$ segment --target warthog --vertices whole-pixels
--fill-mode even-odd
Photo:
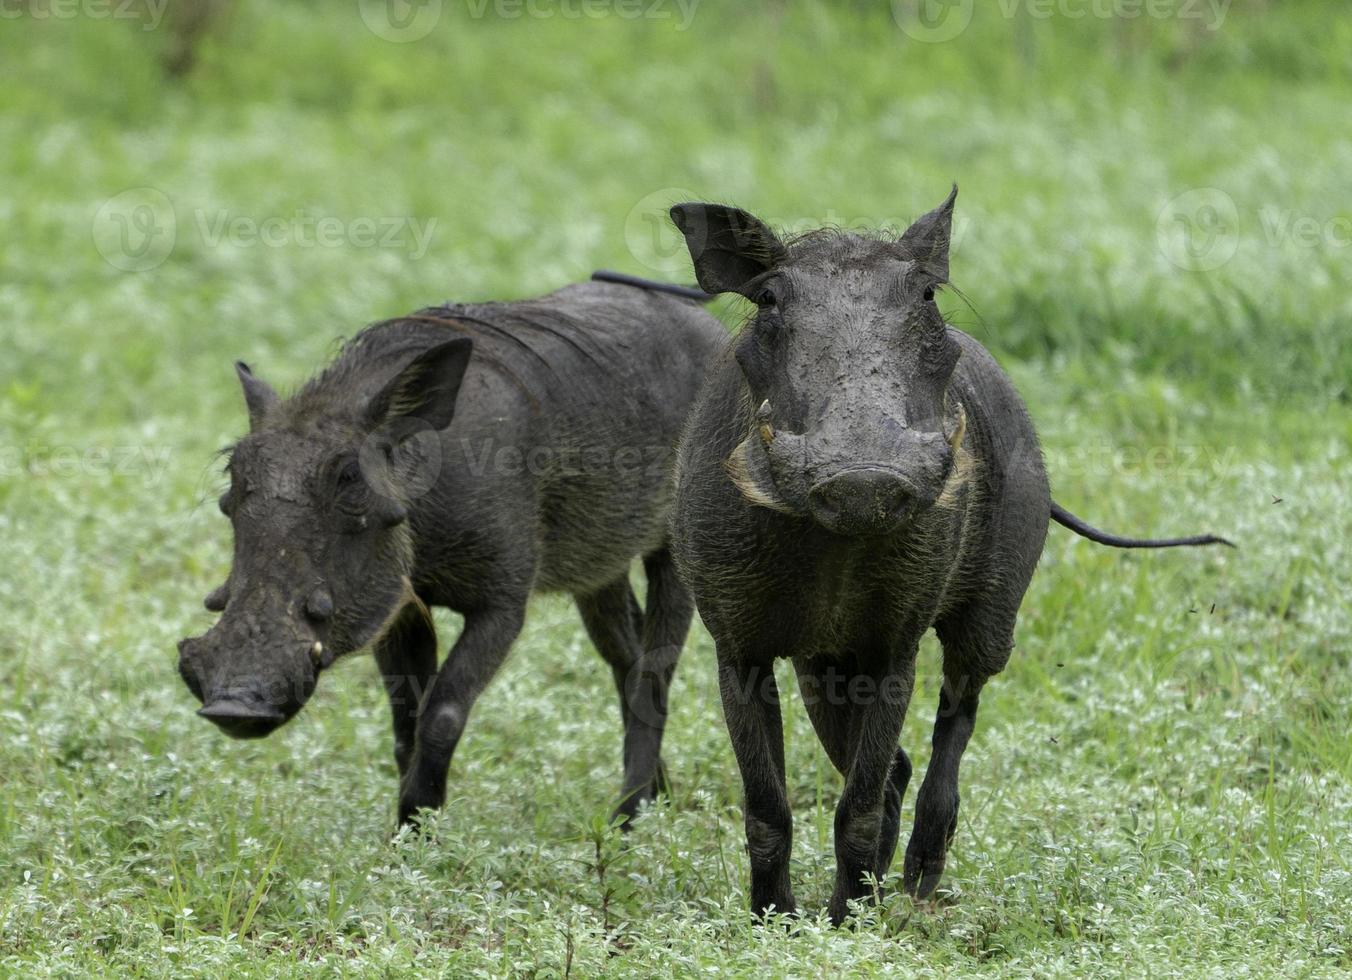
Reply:
[[[702,289],[737,293],[756,303],[756,313],[727,348],[693,410],[680,453],[672,541],[678,569],[716,643],[723,707],[744,786],[753,911],[793,912],[795,905],[788,874],[792,832],[773,659],[791,657],[812,724],[845,785],[835,816],[836,881],[828,912],[837,924],[890,867],[898,837],[900,805],[912,765],[897,743],[912,690],[918,642],[931,626],[942,642],[944,678],[928,769],[918,797],[902,881],[913,895],[926,896],[937,886],[957,824],[959,761],[972,732],[981,689],[1010,658],[1016,614],[1044,543],[1049,518],[1102,543],[1130,547],[1215,543],[1213,536],[1155,541],[1119,538],[1090,528],[1052,502],[1032,422],[1009,380],[979,342],[944,323],[934,296],[946,283],[954,192],[895,240],[822,230],[783,242],[756,217],[732,207],[693,203],[674,206],[671,217],[685,236]]]
[[[473,704],[503,662],[522,626],[530,593],[541,590],[573,593],[587,632],[614,674],[624,725],[624,777],[619,813],[627,818],[665,779],[660,759],[668,683],[692,616],[692,603],[677,579],[666,540],[676,440],[696,393],[727,333],[695,300],[705,295],[682,287],[591,282],[528,301],[437,307],[368,327],[351,340],[331,364],[285,400],[242,363],[237,364],[251,429],[228,453],[229,488],[219,503],[234,527],[234,558],[228,581],[205,600],[222,617],[205,635],[180,642],[179,673],[203,705],[198,713],[237,738],[265,736],[295,714],[311,695],[319,674],[339,657],[371,645],[389,694],[400,783],[399,822],[444,802],[448,768]],[[464,616],[464,627],[440,670],[430,606],[447,606]],[[642,557],[648,581],[646,608],[640,608],[627,577],[634,558]]]

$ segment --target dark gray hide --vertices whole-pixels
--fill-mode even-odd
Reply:
[[[791,657],[813,727],[846,783],[835,817],[837,876],[829,911],[836,923],[846,917],[849,901],[872,894],[865,875],[885,876],[898,839],[900,805],[912,768],[898,741],[910,697],[918,642],[932,626],[942,642],[944,680],[933,736],[933,755],[917,800],[914,829],[906,852],[903,883],[914,895],[928,895],[939,881],[958,815],[958,764],[974,725],[980,691],[1010,658],[1016,614],[1041,551],[1053,506],[1033,425],[1010,381],[979,343],[943,322],[933,296],[947,282],[952,196],[895,240],[820,230],[785,243],[746,211],[710,204],[678,204],[671,216],[685,235],[702,289],[737,292],[759,309],[728,347],[694,409],[681,449],[672,542],[679,570],[716,642],[722,703],[743,781],[754,912],[795,910],[788,873],[792,831],[773,660]]]
[[[297,712],[334,658],[372,645],[389,694],[401,783],[399,821],[443,802],[449,764],[474,701],[501,665],[520,630],[532,590],[573,593],[588,633],[611,669],[621,694],[625,735],[622,813],[630,816],[663,780],[659,752],[666,712],[666,691],[693,610],[675,576],[666,540],[676,440],[699,386],[727,335],[720,323],[688,299],[625,285],[587,282],[528,302],[445,306],[369,327],[350,342],[331,365],[285,401],[240,364],[252,430],[229,453],[230,488],[220,503],[235,528],[234,559],[228,582],[206,599],[208,608],[224,613],[208,634],[181,642],[180,672],[210,718],[233,736],[264,736]],[[465,626],[439,671],[430,605],[463,613]],[[642,557],[649,582],[646,610],[640,608],[627,580],[633,558]]]

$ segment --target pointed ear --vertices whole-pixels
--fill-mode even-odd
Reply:
[[[416,419],[438,431],[444,429],[453,418],[457,396],[471,355],[473,342],[462,336],[429,349],[418,355],[371,400],[367,407],[367,420],[373,426],[378,426],[403,418]]]
[[[948,197],[940,206],[917,219],[900,238],[898,245],[908,258],[915,261],[932,274],[946,281],[949,273],[949,249],[951,237],[953,211],[958,189],[955,183]]]
[[[772,231],[756,217],[740,209],[708,203],[684,203],[673,206],[670,211],[671,219],[685,237],[700,287],[708,293],[739,292],[744,284],[778,264],[786,257],[786,249]]]
[[[253,374],[248,365],[242,361],[237,361],[234,366],[242,386],[250,420],[251,429],[257,429],[269,409],[281,400],[274,389],[264,381]]]

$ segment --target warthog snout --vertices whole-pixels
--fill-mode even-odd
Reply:
[[[213,722],[230,736],[237,738],[254,738],[266,736],[286,720],[287,716],[279,710],[257,702],[248,694],[239,696],[225,697],[213,700],[198,710],[197,714]]]
[[[819,482],[810,490],[808,500],[811,516],[823,527],[838,534],[854,536],[889,532],[905,522],[916,510],[916,497],[907,483],[897,474],[887,469],[871,467],[856,467],[841,472]]]
[[[240,642],[227,642],[218,626],[203,636],[180,640],[178,671],[195,697],[204,705],[196,712],[235,738],[257,738],[267,735],[291,718],[308,699],[327,650],[319,640],[294,640],[275,645],[248,646]]]

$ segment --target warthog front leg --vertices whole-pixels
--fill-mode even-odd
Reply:
[[[910,776],[909,762],[897,747],[914,682],[915,644],[907,644],[903,652],[859,659],[859,670],[846,689],[853,720],[851,726],[851,749],[845,785],[835,815],[836,882],[828,911],[833,923],[839,924],[849,915],[848,901],[869,897],[872,893],[865,875],[882,876],[894,850],[899,821],[900,791]]]
[[[854,739],[851,728],[856,720],[848,694],[849,679],[856,674],[852,658],[839,661],[825,661],[813,659],[795,661],[802,698],[813,727],[837,770],[848,776],[853,760]],[[884,789],[882,826],[879,835],[873,873],[879,881],[890,869],[899,836],[901,805],[912,774],[912,764],[904,750],[897,747]]]
[[[517,605],[466,614],[464,628],[423,700],[417,723],[415,750],[402,782],[399,806],[400,825],[412,822],[418,810],[438,808],[444,803],[448,768],[474,702],[501,666],[520,631],[524,620],[524,605]]]
[[[782,724],[772,660],[749,661],[736,654],[726,653],[721,644],[718,651],[720,690],[724,713],[744,787],[744,817],[750,865],[752,912],[760,917],[771,911],[789,914],[796,912],[789,877],[789,860],[792,843],[792,819],[785,783]]]

